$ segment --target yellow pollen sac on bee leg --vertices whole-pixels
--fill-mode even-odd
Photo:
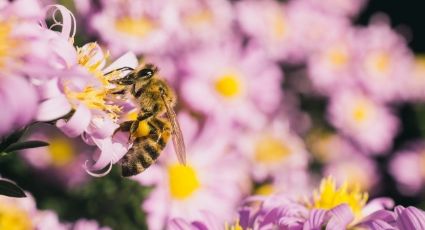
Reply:
[[[136,132],[136,136],[139,137],[143,137],[148,135],[150,131],[150,128],[148,122],[146,120],[139,122],[139,124]]]

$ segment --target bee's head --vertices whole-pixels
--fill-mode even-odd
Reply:
[[[155,74],[158,70],[159,69],[155,66],[151,64],[146,64],[142,69],[134,71],[122,78],[109,81],[112,83],[122,85],[131,85],[137,83],[135,82],[145,81],[151,79]]]

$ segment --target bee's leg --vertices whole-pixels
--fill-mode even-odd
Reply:
[[[122,122],[119,126],[114,132],[114,134],[118,132],[119,131],[125,132],[129,132],[130,130],[130,128],[134,122],[135,121],[124,121],[126,122]]]
[[[148,123],[149,127],[153,130],[156,130],[156,132],[152,132],[158,134],[156,138],[155,137],[157,143],[158,141],[159,143],[160,139],[165,139],[165,141],[167,140],[171,133],[171,129],[170,124],[166,122],[162,119],[160,118],[154,117],[150,119]]]

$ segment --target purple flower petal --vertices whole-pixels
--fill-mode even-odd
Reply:
[[[327,215],[327,210],[319,209],[315,209],[311,211],[309,218],[305,223],[303,227],[304,230],[320,230],[322,227],[325,221],[326,213]]]
[[[362,219],[360,223],[356,226],[368,228],[373,228],[373,226],[385,226],[380,222],[384,222],[391,226],[395,224],[395,216],[393,212],[386,210],[379,210]]]
[[[168,230],[189,230],[194,229],[188,222],[181,218],[173,218],[169,223],[167,227]]]
[[[56,126],[69,137],[76,137],[80,135],[86,130],[89,125],[91,118],[91,113],[89,109],[85,106],[81,104],[76,110],[72,117],[67,121],[63,119],[57,121]]]
[[[39,106],[36,116],[36,120],[41,121],[49,121],[57,119],[62,117],[71,111],[72,108],[67,99],[65,96],[60,96],[58,97],[52,98],[42,102]]]
[[[97,139],[103,139],[112,136],[114,131],[120,126],[118,125],[111,120],[109,119],[98,119],[94,118],[90,124],[90,125],[87,130],[87,133],[91,135],[93,137]]]
[[[330,218],[328,223],[326,227],[326,230],[339,230],[344,229],[354,220],[354,216],[350,208],[347,204],[342,204],[328,211],[329,216],[330,214]]]
[[[398,216],[396,222],[397,220],[397,227],[401,230],[421,229],[425,229],[425,212],[417,208],[413,207],[404,208],[401,206],[396,206],[395,211]]]

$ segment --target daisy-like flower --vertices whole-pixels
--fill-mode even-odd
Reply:
[[[42,123],[31,126],[25,139],[29,140],[33,139],[40,140],[47,142],[50,146],[39,148],[26,149],[21,152],[21,156],[35,169],[36,173],[43,175],[46,179],[69,187],[73,187],[82,183],[88,179],[86,173],[81,167],[95,149],[95,148],[86,144],[81,139],[70,139],[54,126]]]
[[[315,87],[318,91],[327,95],[334,93],[336,89],[342,90],[348,87],[356,87],[356,65],[357,55],[353,43],[354,31],[349,27],[345,27],[347,28],[336,31],[332,31],[328,34],[328,38],[310,54],[307,61],[308,71],[308,75]]]
[[[102,9],[94,14],[91,18],[90,25],[100,36],[102,41],[106,43],[108,48],[114,55],[121,54],[128,51],[131,51],[137,54],[146,54],[160,52],[169,46],[171,34],[166,22],[170,15],[170,4],[163,0],[153,2],[151,1],[133,1],[119,0],[107,1],[101,1]]]
[[[306,172],[309,160],[308,154],[300,137],[299,137],[290,130],[287,124],[281,121],[275,121],[261,129],[245,134],[241,134],[237,141],[238,148],[241,155],[245,157],[249,161],[252,175],[255,181],[260,182],[273,178],[275,183],[273,187],[279,191],[289,194],[295,194],[306,188],[307,181]],[[284,188],[283,192],[278,188]]]
[[[349,20],[345,17],[329,14],[316,8],[314,5],[307,1],[293,1],[288,4],[288,16],[291,23],[292,23],[294,44],[302,55],[306,57],[313,51],[322,46],[322,43],[326,41],[336,33],[343,34],[338,31],[346,31],[346,29],[350,24]]]
[[[425,182],[425,171],[423,165],[425,162],[425,144],[421,142],[417,142],[406,147],[396,152],[394,157],[391,161],[389,165],[389,170],[390,174],[394,177],[398,184],[397,188],[403,193],[409,195],[413,195],[419,193],[424,188]]]
[[[342,136],[336,133],[320,131],[313,131],[308,138],[307,144],[315,159],[324,164],[323,173],[326,176],[331,175],[336,179],[337,184],[341,184],[345,181],[349,181],[357,186],[362,190],[369,191],[376,185],[379,180],[378,168],[375,162],[367,157],[350,142]]]
[[[110,92],[115,86],[108,82],[112,79],[122,77],[129,68],[135,68],[138,64],[135,55],[131,53],[127,53],[105,68],[107,56],[96,43],[89,43],[80,48],[73,47],[73,36],[69,29],[71,25],[76,25],[71,12],[62,6],[52,6],[58,10],[64,19],[62,23],[55,20],[55,24],[63,28],[59,33],[50,31],[54,44],[61,44],[56,48],[61,48],[60,56],[63,60],[65,66],[60,73],[60,79],[54,79],[45,84],[39,86],[43,100],[39,107],[36,118],[40,121],[57,121],[55,125],[70,137],[76,137],[81,135],[86,143],[97,146],[97,161],[92,165],[86,165],[88,170],[100,170],[109,165],[108,170],[126,153],[128,140],[119,135],[112,137],[114,131],[118,126],[117,122],[120,115],[126,111],[121,110],[126,102],[114,96]]]
[[[390,109],[374,101],[370,98],[358,91],[345,91],[334,95],[331,99],[330,105],[328,109],[328,118],[331,123],[346,136],[347,136],[356,142],[366,153],[377,154],[382,154],[391,147],[393,139],[398,130],[399,120],[391,113]]]
[[[297,55],[293,34],[294,27],[295,25],[290,22],[285,4],[275,1],[269,0],[257,1],[250,0],[246,1],[240,1],[235,4],[238,24],[243,32],[254,39],[258,45],[265,49],[267,54],[273,59],[290,61],[299,58],[299,54]]]
[[[213,47],[209,46],[195,52],[188,53],[182,65],[188,75],[183,80],[181,88],[182,98],[193,108],[223,121],[248,127],[260,127],[265,121],[266,115],[274,112],[278,109],[281,99],[281,91],[280,86],[282,79],[282,74],[277,65],[267,60],[263,53],[257,49],[251,49],[243,50],[236,43],[228,44],[223,46]]]
[[[174,38],[173,42],[178,42],[178,45],[174,49],[180,46],[181,47],[193,48],[202,45],[208,45],[219,42],[233,35],[231,32],[233,20],[233,11],[231,3],[225,0],[210,1],[204,0],[189,0],[185,1],[171,1],[168,7],[169,12],[166,19],[166,23],[172,32]]]
[[[385,102],[398,101],[404,98],[407,93],[405,93],[406,82],[413,67],[413,54],[407,47],[405,39],[392,30],[385,22],[374,22],[366,28],[360,29],[357,33],[355,41],[359,55],[358,78],[368,93],[376,99]]]
[[[27,197],[23,198],[15,198],[0,196],[0,229],[20,230],[23,229],[37,229],[44,230],[53,229],[64,230],[68,229],[66,225],[59,222],[57,214],[51,211],[47,210],[45,211],[37,210],[35,200],[31,195],[27,193]]]
[[[39,96],[31,81],[36,79],[40,80],[45,79],[49,76],[53,61],[52,51],[48,46],[48,42],[42,31],[38,23],[43,16],[43,11],[36,0],[20,0],[12,2],[5,2],[0,5],[0,107],[7,108],[0,111],[0,137],[29,123],[34,118],[38,104]]]
[[[319,190],[316,190],[310,200],[306,203],[289,199],[284,195],[272,196],[264,198],[253,197],[247,201],[254,201],[256,205],[248,203],[240,211],[236,224],[227,229],[297,229],[313,230],[325,228],[328,229],[343,229],[361,227],[367,228],[377,223],[391,221],[391,213],[383,209],[393,207],[392,200],[385,198],[380,198],[373,200],[366,204],[368,195],[357,190],[352,190],[348,189],[347,183],[338,188],[332,178],[325,178],[322,182]],[[257,204],[260,200],[260,205]]]
[[[185,116],[180,116],[179,119],[187,145],[187,166],[181,165],[174,159],[169,151],[165,150],[157,163],[151,166],[143,173],[132,178],[144,185],[154,185],[155,187],[143,204],[143,208],[147,214],[147,222],[150,229],[163,229],[164,225],[174,218],[182,218],[186,220],[196,220],[201,218],[202,211],[206,210],[216,217],[218,222],[223,226],[225,220],[231,216],[242,196],[248,192],[250,185],[244,163],[228,150],[226,136],[216,136],[222,131],[217,129],[214,124],[207,125],[199,136],[195,138],[197,132],[196,125]]]

